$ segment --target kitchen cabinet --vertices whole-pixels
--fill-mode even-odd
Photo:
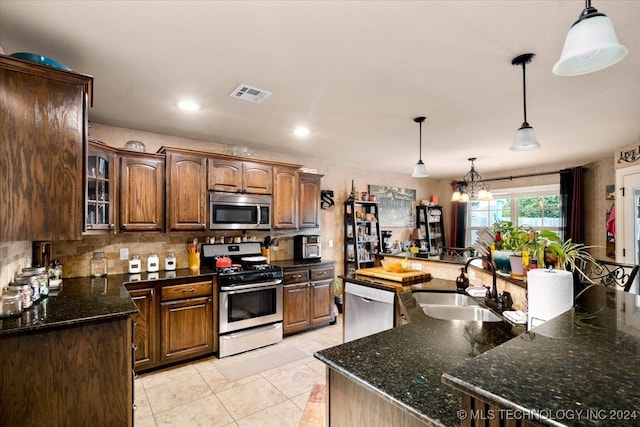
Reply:
[[[180,360],[214,352],[214,303],[213,284],[211,280],[194,282],[161,287],[161,316],[161,360],[166,362]]]
[[[1,369],[0,394],[2,401],[0,408],[0,418],[2,426],[132,426],[133,422],[132,319],[129,315],[110,316],[75,322],[61,322],[59,327],[40,329],[36,326],[28,331],[0,336],[0,351]]]
[[[121,231],[162,231],[164,226],[164,155],[129,152],[121,152],[119,180],[120,185],[119,198],[120,215],[119,220]]]
[[[135,322],[134,333],[134,364],[136,372],[143,372],[169,364],[217,352],[218,348],[217,296],[218,292],[216,278],[193,277],[179,278],[148,282],[126,282],[126,288],[139,311],[132,316]]]
[[[299,228],[315,228],[320,227],[320,205],[321,183],[322,175],[299,172],[300,187],[299,194]]]
[[[86,177],[84,226],[85,234],[108,233],[114,232],[115,214],[117,202],[116,193],[116,172],[117,150],[102,143],[90,140],[88,143]]]
[[[272,203],[272,229],[280,230],[285,229],[298,229],[298,211],[299,201],[298,197],[299,187],[299,182],[298,169],[296,168],[281,166],[273,166],[273,190],[274,188]]]
[[[333,263],[320,263],[316,265],[284,268],[283,332],[285,335],[328,324],[333,321],[333,288],[334,270]]]
[[[381,231],[378,220],[379,216],[378,206],[377,202],[362,201],[354,200],[349,200],[344,203],[344,234],[345,238],[344,249],[344,270],[345,274],[352,273],[359,269],[364,268],[373,267],[376,254],[382,252],[382,244]]]
[[[134,370],[140,371],[153,366],[158,361],[157,328],[157,311],[155,307],[155,290],[154,286],[143,285],[141,289],[129,289],[128,291],[132,299],[138,310],[138,313],[131,315],[134,322],[133,340],[134,346]]]
[[[83,225],[83,196],[84,159],[87,141],[88,111],[93,81],[92,77],[41,65],[5,56],[0,54],[0,97],[4,106],[0,110],[0,169],[2,176],[1,189],[3,199],[0,205],[0,241],[51,240],[78,240],[82,237]]]
[[[187,150],[181,151],[164,148],[160,150],[166,154],[166,175],[167,179],[166,186],[166,195],[167,199],[166,208],[167,227],[169,231],[205,231],[207,226],[206,211],[207,197],[206,178],[207,180],[206,158],[197,154],[191,154]]]
[[[225,158],[219,158],[213,157],[208,159],[208,165],[207,188],[211,191],[215,191],[239,193],[268,194],[272,194],[272,166],[254,162],[249,162]]]
[[[416,206],[416,227],[421,231],[424,238],[428,245],[429,255],[439,255],[442,248],[446,246],[445,243],[444,224],[441,206],[424,206]]]

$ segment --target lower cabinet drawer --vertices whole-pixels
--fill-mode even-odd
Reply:
[[[212,281],[207,281],[205,282],[201,282],[170,286],[163,287],[161,290],[161,301],[165,301],[174,300],[197,297],[205,297],[213,295],[213,285]]]
[[[333,267],[329,267],[327,268],[319,268],[310,270],[310,280],[313,281],[333,279],[334,277],[334,271]]]

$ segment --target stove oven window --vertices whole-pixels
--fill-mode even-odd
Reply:
[[[248,292],[229,295],[229,304],[228,321],[229,323],[276,314],[277,309],[276,302],[277,298],[276,289],[270,288],[271,289],[257,290]]]

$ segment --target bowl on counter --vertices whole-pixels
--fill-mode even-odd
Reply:
[[[409,270],[408,265],[406,262],[398,260],[384,259],[380,261],[385,271],[390,272],[399,273],[404,272]]]
[[[35,63],[67,71],[71,71],[71,69],[65,65],[58,62],[52,59],[35,53],[21,52],[17,52],[10,55],[9,56],[24,60]]]

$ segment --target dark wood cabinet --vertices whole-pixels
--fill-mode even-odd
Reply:
[[[119,180],[120,184],[119,199],[120,213],[119,222],[121,231],[162,231],[164,224],[164,156],[155,154],[139,154],[123,152],[120,156],[120,167]]]
[[[298,211],[299,201],[298,197],[299,187],[298,169],[281,166],[274,166],[273,171],[273,183],[274,188],[272,204],[272,228],[277,230],[284,229],[298,229]]]
[[[88,148],[85,187],[85,207],[84,218],[86,234],[111,233],[115,232],[117,198],[116,173],[117,149],[105,145],[94,141],[89,141]]]
[[[213,328],[214,307],[213,300],[213,286],[212,281],[204,281],[163,287],[161,291],[161,360],[166,361],[180,360],[213,352],[214,348],[213,341],[214,337]]]
[[[79,240],[83,235],[83,183],[88,123],[88,107],[93,81],[92,77],[40,65],[6,56],[0,54],[0,99],[4,100],[0,111],[0,168],[2,179],[0,190],[3,196],[0,206],[0,241],[51,240]]]
[[[310,324],[310,292],[308,283],[299,284],[284,285],[284,308],[283,331],[284,334],[306,330]]]
[[[204,355],[212,354],[218,351],[217,292],[217,283],[215,278],[207,280],[197,276],[189,278],[173,279],[151,283],[127,283],[126,287],[139,312],[132,316],[135,322],[134,333],[134,364],[136,372],[143,372],[169,364]]]
[[[207,190],[206,185],[207,173],[206,158],[195,154],[190,154],[164,149],[162,150],[166,155],[167,181],[166,190],[167,204],[166,208],[167,226],[170,231],[205,231],[207,222],[206,216]]]
[[[283,334],[289,334],[299,332],[315,327],[329,324],[333,319],[333,288],[334,270],[333,263],[322,263],[314,266],[289,267],[284,269],[284,273]]]
[[[155,287],[135,289],[130,289],[129,293],[133,301],[138,309],[138,313],[132,315],[134,323],[133,341],[134,345],[134,370],[139,371],[151,367],[158,361],[157,328],[157,311],[155,307]]]
[[[272,166],[264,164],[224,158],[208,158],[208,169],[207,186],[208,190],[215,191],[239,193],[266,194],[272,194]]]
[[[0,406],[0,418],[2,426],[131,426],[133,422],[133,387],[131,317],[127,315],[64,325],[50,329],[33,329],[25,332],[0,336],[0,379],[0,395],[2,399]]]
[[[322,175],[306,173],[299,173],[300,190],[299,191],[299,228],[315,228],[320,227],[320,201],[321,187],[320,189]]]

